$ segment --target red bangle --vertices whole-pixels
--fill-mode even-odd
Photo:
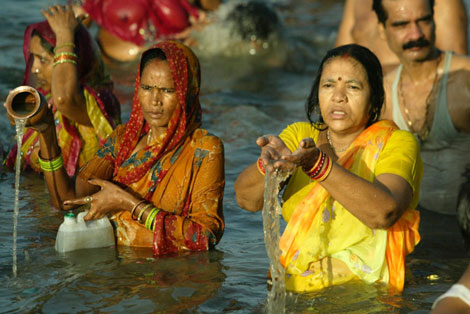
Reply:
[[[257,163],[257,167],[260,173],[264,176],[266,172],[263,165],[261,158],[258,158]]]
[[[325,167],[323,167],[321,172],[316,176],[312,176],[312,179],[320,181],[323,181],[329,173],[329,171],[331,168],[331,161],[329,157],[327,155],[326,157],[326,163]]]
[[[325,161],[326,155],[324,152],[321,152],[321,155],[320,160],[316,165],[316,167],[312,169],[312,170],[306,173],[307,175],[313,179],[314,177],[318,177],[317,176],[321,170],[323,166]]]

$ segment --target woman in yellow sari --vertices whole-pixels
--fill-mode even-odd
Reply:
[[[224,153],[222,141],[201,128],[201,107],[199,103],[200,74],[199,61],[188,47],[172,41],[164,41],[143,53],[137,76],[132,111],[128,123],[118,126],[97,153],[80,171],[75,182],[67,177],[62,165],[60,149],[55,142],[55,131],[50,120],[41,122],[33,126],[40,131],[40,149],[41,163],[51,197],[56,205],[65,209],[87,204],[91,207],[84,220],[97,219],[109,214],[116,225],[117,244],[136,247],[152,248],[155,256],[176,252],[208,250],[216,245],[223,234],[224,224],[222,205],[224,186]]]
[[[370,283],[383,282],[400,291],[404,287],[405,256],[411,252],[420,239],[418,232],[419,214],[416,210],[422,166],[417,142],[411,133],[399,130],[392,121],[378,121],[384,99],[381,65],[373,53],[360,45],[347,45],[330,50],[322,61],[307,103],[307,116],[311,122],[298,122],[290,125],[278,136],[266,135],[256,140],[261,149],[260,159],[240,174],[235,183],[237,201],[241,208],[256,212],[263,207],[264,176],[266,172],[281,169],[290,172],[283,194],[283,215],[287,225],[280,240],[281,262],[286,270],[286,289],[296,291],[311,291],[357,279]],[[318,113],[319,121],[313,122],[314,113]]]

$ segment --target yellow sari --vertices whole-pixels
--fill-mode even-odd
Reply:
[[[313,181],[306,183],[284,203],[283,214],[288,224],[280,240],[281,262],[286,269],[286,289],[296,291],[311,291],[356,279],[360,279],[370,283],[379,281],[387,283],[400,292],[404,287],[405,256],[413,251],[420,238],[418,231],[419,219],[419,212],[414,209],[417,203],[416,191],[419,187],[422,169],[418,148],[415,158],[416,184],[412,184],[415,196],[410,208],[406,210],[399,220],[388,230],[370,229],[333,198],[329,194],[321,185]],[[381,121],[374,124],[361,133],[337,162],[341,166],[372,183],[377,175],[376,166],[388,141],[397,128],[392,121]],[[398,156],[391,164],[400,167],[397,161],[402,157]],[[293,149],[293,143],[288,141],[289,148]],[[400,133],[412,138],[412,134]],[[388,173],[396,172],[392,170]]]

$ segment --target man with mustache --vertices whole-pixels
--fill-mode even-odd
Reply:
[[[444,214],[455,214],[458,203],[459,188],[463,186],[465,169],[470,166],[470,92],[470,58],[440,50],[435,46],[435,25],[433,17],[433,0],[374,0],[373,8],[377,15],[381,34],[400,61],[400,65],[384,78],[386,93],[386,105],[381,118],[393,119],[400,128],[411,131],[420,139],[424,171],[421,187],[420,202],[421,207]]]
[[[380,36],[378,19],[372,8],[373,0],[345,0],[343,15],[336,40],[335,46],[339,46],[352,43],[360,44],[372,50],[379,59],[382,65],[385,74],[392,70],[398,65],[399,61],[395,54],[390,50],[385,39]],[[446,50],[451,50],[460,54],[467,54],[467,15],[464,0],[435,0],[434,7],[435,12],[434,19],[436,26],[436,46],[441,49]]]

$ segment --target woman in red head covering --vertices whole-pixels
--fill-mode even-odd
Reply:
[[[117,244],[152,248],[155,255],[188,250],[206,250],[214,246],[221,238],[224,228],[222,205],[224,186],[224,149],[220,139],[201,128],[201,108],[199,102],[200,75],[199,62],[190,49],[182,44],[165,40],[143,53],[136,81],[132,112],[128,123],[118,126],[98,152],[79,173],[74,185],[61,167],[54,167],[46,174],[49,190],[54,202],[57,206],[69,208],[77,205],[90,204],[90,211],[85,219],[97,219],[109,213],[116,224]],[[60,151],[55,143],[53,132],[43,131],[41,135],[41,156],[55,161]]]
[[[47,21],[30,25],[26,28],[23,49],[26,65],[23,84],[37,88],[46,98],[53,109],[57,130],[57,139],[61,149],[67,174],[71,176],[93,156],[100,145],[120,122],[120,104],[112,92],[112,85],[101,58],[99,50],[87,31],[74,16],[72,9],[59,6],[53,6],[42,12]],[[32,129],[27,129],[23,138],[23,144],[21,150],[23,154],[23,167],[31,166],[35,170],[41,171],[38,158],[39,142],[39,134]],[[6,162],[7,166],[14,167],[17,149],[15,144],[9,154]]]

